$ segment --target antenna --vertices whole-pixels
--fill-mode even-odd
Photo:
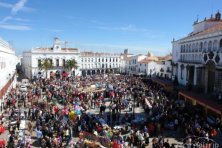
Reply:
[[[65,48],[67,51],[67,46],[68,42],[66,41],[64,42]]]
[[[199,15],[197,13],[197,18],[196,23],[198,23],[199,19]]]

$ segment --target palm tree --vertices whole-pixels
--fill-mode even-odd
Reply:
[[[53,68],[53,64],[52,59],[48,58],[43,59],[39,64],[38,67],[40,70],[45,70],[46,72],[46,79],[47,77],[48,70],[49,70]]]
[[[77,61],[74,59],[70,59],[66,61],[65,68],[69,71],[71,71],[73,69],[77,69],[78,68]]]

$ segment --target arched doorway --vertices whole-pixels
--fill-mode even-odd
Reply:
[[[206,69],[207,75],[208,76],[207,79],[207,92],[210,93],[214,91],[215,77],[215,63],[211,60],[209,60],[206,65]]]
[[[98,74],[100,74],[100,70],[98,68],[97,73]]]
[[[95,75],[96,71],[95,73],[95,70],[92,70],[92,75]]]
[[[91,75],[91,73],[89,69],[87,72],[87,75]]]
[[[82,76],[85,77],[86,75],[86,71],[84,69],[82,72]]]

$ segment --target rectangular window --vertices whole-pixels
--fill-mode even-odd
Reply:
[[[56,59],[56,65],[58,68],[59,64],[59,59]]]

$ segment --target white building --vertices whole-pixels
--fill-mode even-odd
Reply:
[[[125,49],[123,54],[120,55],[120,73],[125,74],[129,73],[128,72],[129,67],[129,63],[131,59],[131,58],[133,55],[128,53],[128,49]]]
[[[156,71],[158,72],[157,75],[164,78],[171,79],[172,79],[172,56],[170,55],[169,55],[162,57],[158,57],[159,62],[158,60],[157,64],[158,63],[156,70],[157,69]]]
[[[41,62],[42,60],[46,58],[50,58],[52,61],[53,65],[53,69],[48,71],[47,77],[52,70],[52,72],[56,72],[56,71],[60,73],[67,70],[64,69],[64,66],[66,62],[66,60],[73,59],[75,59],[79,64],[79,57],[80,53],[78,49],[76,48],[62,48],[62,44],[60,40],[57,38],[54,39],[53,47],[51,48],[37,48],[30,50],[32,51],[23,52],[22,65],[23,72],[24,72],[27,77],[31,79],[35,77],[44,77],[46,76],[46,72],[44,70],[40,70],[38,66]],[[80,68],[73,70],[73,74],[77,76],[79,75],[80,76],[81,75]]]
[[[8,88],[12,86],[12,84],[16,84],[16,77],[15,75],[16,71],[17,57],[16,58],[15,52],[12,48],[9,43],[0,38],[0,100],[2,99],[5,94],[5,93],[8,89]],[[15,83],[13,83],[14,81]]]
[[[139,75],[154,76],[154,77],[158,75],[164,77],[171,78],[171,72],[172,66],[171,68],[171,63],[170,59],[172,58],[171,56],[157,57],[152,54],[148,52],[148,54],[146,55],[137,55],[128,57],[126,61],[126,66],[124,67],[127,67],[126,73],[130,75]]]
[[[120,54],[108,53],[89,52],[88,52],[81,52],[80,55],[80,69],[82,73],[83,76],[96,74],[101,73],[108,73],[113,72],[111,73],[119,72],[120,65],[121,63],[120,58]]]
[[[38,66],[41,61],[42,60],[46,58],[50,58],[52,61],[54,68],[48,71],[48,77],[50,72],[62,72],[67,70],[64,67],[66,60],[73,59],[77,60],[78,65],[78,69],[73,71],[74,76],[79,76],[83,75],[84,76],[99,73],[119,72],[120,64],[121,63],[120,58],[120,54],[107,53],[89,52],[81,52],[76,48],[62,48],[61,45],[61,41],[57,38],[55,38],[54,43],[52,48],[37,48],[30,50],[32,51],[23,52],[22,65],[22,67],[23,71],[28,78],[41,77],[47,76],[46,75],[44,70],[40,70]]]
[[[178,40],[174,40],[172,43],[173,55],[173,75],[177,76],[179,83],[185,86],[188,82],[194,86],[207,93],[216,92],[222,92],[222,33],[222,24],[221,15],[218,11],[215,16],[211,16],[211,18],[205,20],[200,22],[197,20],[193,25],[193,31],[187,36],[183,38]]]

